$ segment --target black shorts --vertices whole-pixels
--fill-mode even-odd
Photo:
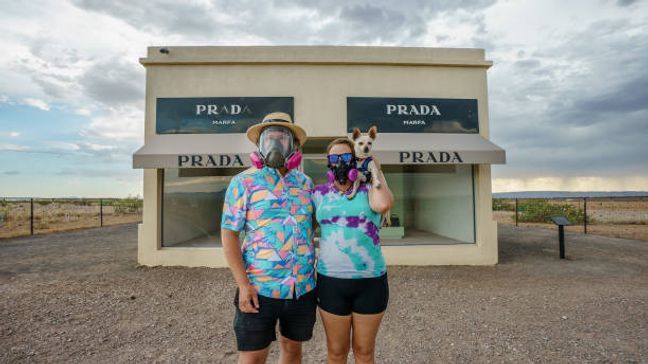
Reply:
[[[329,277],[318,273],[317,278],[317,292],[318,304],[321,309],[332,314],[343,316],[349,316],[352,312],[362,314],[377,314],[386,310],[389,298],[389,291],[387,273],[379,277],[371,278],[356,278],[350,279]]]
[[[276,324],[279,319],[280,332],[282,336],[295,341],[306,341],[311,339],[316,318],[316,293],[314,289],[297,299],[277,299],[258,295],[259,303],[259,313],[242,313],[238,306],[239,292],[237,288],[234,301],[236,309],[234,320],[234,327],[238,351],[252,351],[264,349],[269,346],[271,342],[276,340]]]

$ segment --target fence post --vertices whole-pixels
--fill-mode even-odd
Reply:
[[[100,204],[100,227],[103,227],[103,208],[102,199],[99,200]]]
[[[30,198],[30,235],[34,235],[34,215],[33,202],[33,198]]]
[[[515,198],[515,225],[517,228],[518,224],[518,198]]]
[[[584,197],[584,234],[587,234],[587,197]]]

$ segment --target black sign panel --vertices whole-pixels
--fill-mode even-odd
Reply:
[[[245,133],[249,126],[260,122],[265,115],[272,112],[280,111],[293,115],[293,97],[205,97],[203,98],[158,98],[156,106],[156,134],[186,134]]]
[[[365,133],[372,125],[377,126],[379,132],[388,133],[478,133],[478,105],[476,99],[400,98],[347,97],[347,131],[351,132],[355,126]]]

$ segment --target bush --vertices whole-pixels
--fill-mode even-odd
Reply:
[[[584,214],[583,210],[570,204],[552,204],[545,200],[530,199],[532,200],[520,200],[518,204],[518,221],[523,222],[534,222],[543,223],[550,222],[550,217],[556,215],[564,216],[573,224],[582,224],[584,221]],[[588,218],[588,223],[592,223],[591,222]],[[514,215],[512,219],[516,219]]]
[[[136,197],[132,197],[128,197],[123,199],[116,199],[104,201],[104,206],[113,206],[115,210],[115,214],[121,214],[134,213],[138,212],[142,205],[142,200]]]
[[[493,207],[493,211],[514,211],[515,209],[515,204],[514,200],[507,199],[501,198],[494,198],[492,204]]]

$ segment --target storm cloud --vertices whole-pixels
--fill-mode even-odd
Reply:
[[[0,103],[28,105],[49,112],[65,111],[87,116],[87,123],[79,128],[75,151],[25,144],[20,138],[0,136],[2,150],[13,154],[54,153],[110,162],[128,161],[129,155],[142,142],[145,72],[137,58],[145,55],[147,45],[344,45],[484,48],[494,66],[488,70],[490,138],[507,151],[507,165],[493,165],[493,178],[526,178],[600,176],[613,178],[627,176],[648,177],[648,146],[648,72],[644,71],[648,52],[648,3],[629,0],[591,2],[466,0],[462,1],[437,1],[285,0],[255,1],[244,0],[190,1],[153,0],[148,2],[83,0],[54,2],[33,1],[0,4],[0,30],[4,35],[0,43],[6,51],[0,54]]]

